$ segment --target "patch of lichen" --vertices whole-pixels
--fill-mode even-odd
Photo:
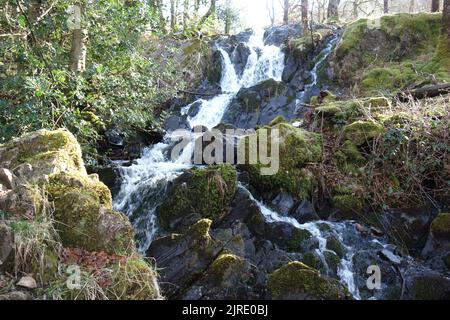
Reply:
[[[274,126],[270,128],[262,128],[257,131],[254,137],[258,142],[258,146],[266,136],[268,156],[272,155],[271,135],[273,130],[277,130],[279,135],[279,168],[270,174],[264,174],[263,168],[268,168],[268,165],[264,164],[258,158],[256,164],[250,163],[248,155],[255,152],[249,149],[249,138],[242,140],[245,144],[247,167],[252,185],[260,191],[265,192],[280,190],[285,191],[298,198],[309,198],[316,182],[315,177],[310,171],[305,168],[307,164],[320,162],[322,158],[322,146],[321,135],[296,128],[289,124],[283,123]],[[275,153],[272,157],[272,161],[277,161],[277,156]]]
[[[432,233],[434,237],[439,238],[448,239],[450,242],[450,213],[441,213],[436,217],[432,223],[431,228],[431,233]]]
[[[349,298],[350,294],[348,292],[337,280],[325,278],[320,275],[318,271],[311,268],[300,262],[291,262],[269,275],[268,283],[268,287],[271,293],[273,299],[291,299],[296,297],[300,297],[307,300],[309,299],[318,300],[339,300]]]
[[[218,166],[212,166],[205,169],[193,168],[175,180],[174,185],[165,202],[158,208],[157,213],[162,226],[165,230],[170,230],[172,222],[188,214],[193,213],[200,214],[203,218],[207,218],[214,221],[220,218],[228,208],[234,196],[237,186],[237,172],[231,165],[222,165]]]

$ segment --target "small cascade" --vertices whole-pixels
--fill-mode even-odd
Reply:
[[[256,200],[250,192],[246,188],[241,185],[238,186],[247,192],[251,200],[256,202],[265,218],[268,223],[282,222],[291,225],[297,229],[309,231],[318,243],[318,247],[316,252],[326,267],[327,265],[323,252],[327,251],[326,245],[327,241],[321,230],[320,225],[326,224],[332,231],[333,235],[337,236],[347,252],[346,256],[341,261],[338,270],[338,275],[341,281],[349,290],[355,299],[360,299],[359,290],[355,284],[352,259],[353,259],[353,249],[350,245],[346,245],[342,235],[350,226],[344,223],[336,223],[321,221],[301,224],[294,218],[288,216],[284,216],[273,210],[260,201]]]

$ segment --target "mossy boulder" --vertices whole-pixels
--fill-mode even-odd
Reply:
[[[335,208],[339,210],[340,214],[344,217],[349,218],[355,217],[353,216],[360,214],[364,211],[364,201],[359,197],[355,195],[351,194],[344,194],[342,195],[337,195],[332,198],[332,203]]]
[[[284,123],[268,128],[262,128],[257,131],[252,141],[256,140],[260,141],[267,136],[268,145],[267,148],[269,157],[271,155],[272,149],[270,141],[271,130],[278,130],[279,136],[279,168],[274,174],[264,174],[263,169],[269,167],[261,163],[261,159],[257,159],[256,163],[249,163],[245,166],[249,173],[251,183],[259,192],[285,192],[296,198],[309,198],[315,183],[315,177],[310,171],[305,168],[305,164],[321,162],[322,156],[322,144],[321,135],[296,128],[289,124]],[[249,141],[253,138],[247,138],[240,143],[245,143],[247,159],[248,163],[248,155],[253,152],[249,150]],[[273,154],[271,159],[276,160],[277,154]]]
[[[431,233],[433,240],[438,246],[445,247],[450,247],[450,213],[441,213],[434,219],[431,225]]]
[[[345,250],[338,238],[337,238],[333,236],[329,238],[328,238],[326,242],[326,248],[336,253],[339,258],[341,259],[343,258],[345,254]]]
[[[300,262],[294,261],[278,269],[269,276],[268,283],[268,287],[271,293],[272,298],[276,300],[283,300],[287,299],[292,300],[344,300],[351,299],[351,295],[348,291],[339,281],[322,276],[318,271],[311,268]]]
[[[171,186],[166,199],[162,205],[158,208],[157,213],[162,227],[166,230],[174,230],[183,218],[188,215],[194,213],[198,214],[203,218],[208,218],[213,220],[217,220],[221,218],[223,214],[227,212],[237,188],[237,172],[231,165],[221,165],[219,166],[213,166],[202,169],[195,168],[187,171],[174,181]]]
[[[30,182],[44,179],[48,175],[55,174],[61,172],[78,172],[81,174],[86,174],[86,172],[82,158],[81,150],[80,146],[74,136],[68,130],[60,129],[55,131],[41,130],[27,134],[19,138],[12,140],[5,144],[0,146],[0,162],[2,166],[14,171],[18,167],[23,164],[30,164],[33,170],[28,170],[23,178]]]
[[[344,127],[344,137],[352,142],[357,146],[360,146],[372,139],[377,137],[381,135],[384,131],[384,127],[380,124],[374,121],[357,121]]]
[[[242,276],[248,273],[249,268],[248,263],[244,259],[233,254],[228,253],[224,253],[217,257],[214,261],[210,267],[207,271],[207,276],[213,278],[213,282],[218,286],[222,288],[233,288],[241,280]]]
[[[446,55],[434,54],[438,45],[441,23],[441,15],[428,13],[410,14],[403,14],[386,15],[377,20],[363,19],[358,20],[348,25],[341,41],[335,51],[332,64],[334,72],[341,83],[359,86],[363,95],[382,92],[391,93],[401,90],[413,83],[424,83],[433,81],[428,75],[432,74],[441,81],[449,80],[450,72],[444,68]]]

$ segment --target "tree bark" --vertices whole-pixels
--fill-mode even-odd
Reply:
[[[174,32],[176,28],[177,21],[176,14],[176,5],[175,0],[170,0],[170,23],[171,31]]]
[[[446,38],[447,41],[450,42],[450,0],[444,0],[443,14],[442,21],[442,26],[441,35]],[[447,47],[450,48],[450,45]],[[447,54],[449,54],[448,51]]]
[[[306,31],[307,27],[308,29],[309,21],[308,17],[309,5],[309,1],[307,0],[302,0],[301,4],[302,20],[302,24]]]
[[[72,34],[72,46],[70,56],[70,60],[69,67],[71,71],[76,72],[85,72],[86,68],[87,45],[88,35],[87,29],[82,27],[82,22],[83,8],[74,5],[74,11],[75,19],[74,28]]]
[[[189,17],[189,4],[190,6],[189,0],[184,0],[183,5],[183,24],[184,28],[186,28],[188,23]]]
[[[216,0],[211,0],[210,5],[210,7],[208,11],[201,19],[199,24],[201,25],[205,23],[208,18],[216,14]]]
[[[289,0],[284,0],[283,9],[283,13],[284,13],[283,18],[283,22],[286,26],[289,22],[289,7],[290,5]]]
[[[31,23],[34,24],[40,16],[42,7],[42,0],[30,0],[28,10],[28,16],[30,20]]]
[[[439,12],[440,6],[440,0],[432,0],[431,3],[431,12],[436,13],[434,12]]]
[[[389,12],[389,0],[384,0],[384,6],[383,10],[384,14],[388,14]]]
[[[338,10],[339,8],[340,0],[329,0],[328,11],[327,16],[329,20],[338,20],[339,18],[339,14]]]

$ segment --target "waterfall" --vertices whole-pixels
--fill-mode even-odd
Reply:
[[[146,149],[141,158],[129,167],[120,167],[121,175],[123,180],[120,191],[114,200],[114,208],[128,215],[136,231],[140,251],[145,252],[158,233],[158,226],[155,211],[163,199],[167,184],[178,177],[184,171],[192,167],[191,158],[193,147],[193,143],[185,147],[181,156],[177,159],[169,159],[170,150],[178,138],[176,134],[168,133],[161,143]],[[251,51],[242,76],[238,77],[229,55],[223,48],[217,48],[222,57],[221,93],[209,100],[200,99],[182,109],[182,114],[187,114],[191,106],[195,104],[201,104],[200,110],[196,116],[187,118],[191,128],[200,125],[211,128],[219,124],[228,106],[240,89],[253,86],[264,80],[273,79],[280,81],[284,67],[284,54],[278,46],[265,46],[263,36],[264,32],[255,32],[250,38],[247,45]],[[192,142],[196,136],[192,134]]]

